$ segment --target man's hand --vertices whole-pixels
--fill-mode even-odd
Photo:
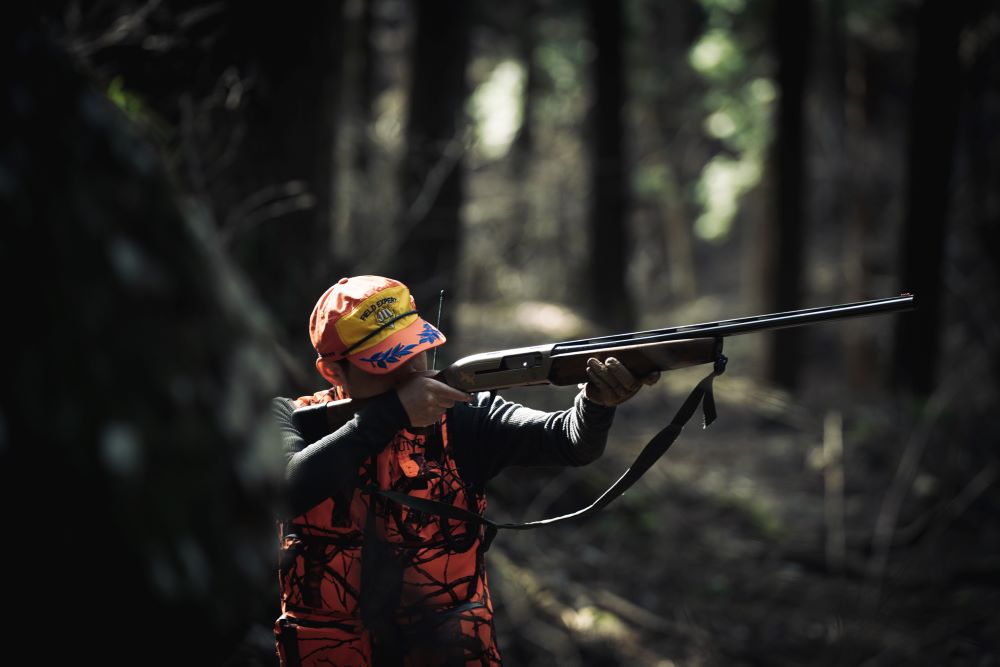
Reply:
[[[470,395],[431,378],[436,373],[433,371],[424,371],[414,373],[396,388],[398,397],[408,416],[411,426],[418,427],[428,426],[437,422],[445,411],[459,402],[468,403],[472,400]]]
[[[660,372],[654,372],[641,379],[636,378],[620,361],[613,357],[609,357],[603,364],[596,358],[589,358],[587,364],[587,373],[590,380],[583,386],[586,398],[592,402],[609,407],[615,406],[627,400],[636,394],[642,386],[655,384],[659,380]]]

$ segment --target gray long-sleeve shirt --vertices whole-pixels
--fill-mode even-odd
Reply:
[[[477,395],[471,405],[457,404],[447,414],[450,447],[462,477],[475,488],[482,489],[487,481],[509,466],[580,466],[594,461],[603,453],[615,410],[586,401],[581,391],[575,399],[573,407],[560,412],[540,412],[483,392]],[[272,408],[282,434],[286,461],[286,499],[291,516],[297,516],[328,497],[349,499],[358,481],[357,472],[362,460],[381,451],[396,433],[408,425],[407,415],[395,391],[371,398],[354,418],[332,433],[328,433],[323,415],[316,412],[314,422],[293,421],[294,402],[286,398],[274,398]]]

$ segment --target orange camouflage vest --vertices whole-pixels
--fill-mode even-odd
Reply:
[[[278,652],[282,667],[321,665],[353,666],[500,665],[481,543],[482,527],[413,510],[371,493],[373,487],[451,504],[483,515],[486,497],[471,490],[459,475],[448,441],[446,420],[441,425],[439,440],[401,430],[379,454],[362,462],[357,473],[358,483],[349,504],[328,498],[301,515],[279,523],[280,549],[279,573],[282,613],[275,625]],[[297,408],[337,399],[330,391],[296,400]]]

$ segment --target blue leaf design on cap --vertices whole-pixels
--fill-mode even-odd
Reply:
[[[430,343],[434,342],[440,339],[442,336],[440,332],[428,323],[424,323],[423,329],[419,336],[419,344]]]
[[[373,366],[384,369],[388,368],[388,364],[400,362],[401,358],[411,354],[416,344],[404,345],[400,343],[390,349],[374,354],[370,357],[366,358],[361,358],[360,361],[367,362]]]

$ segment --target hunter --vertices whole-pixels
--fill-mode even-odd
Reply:
[[[659,378],[658,372],[639,380],[614,358],[588,360],[588,380],[568,409],[560,412],[540,412],[485,393],[470,395],[436,380],[427,368],[426,351],[445,343],[445,335],[419,316],[407,286],[395,280],[372,275],[340,279],[319,298],[309,320],[309,334],[317,355],[315,366],[331,388],[298,399],[276,398],[272,407],[281,431],[286,459],[286,508],[279,519],[281,615],[274,624],[279,658],[284,667],[320,665],[357,666],[500,665],[484,556],[488,543],[481,525],[414,510],[377,494],[380,489],[435,500],[483,515],[486,483],[508,466],[582,466],[602,455],[616,406]],[[351,421],[332,431],[320,411],[312,421],[292,418],[295,409],[346,398],[366,399]]]

